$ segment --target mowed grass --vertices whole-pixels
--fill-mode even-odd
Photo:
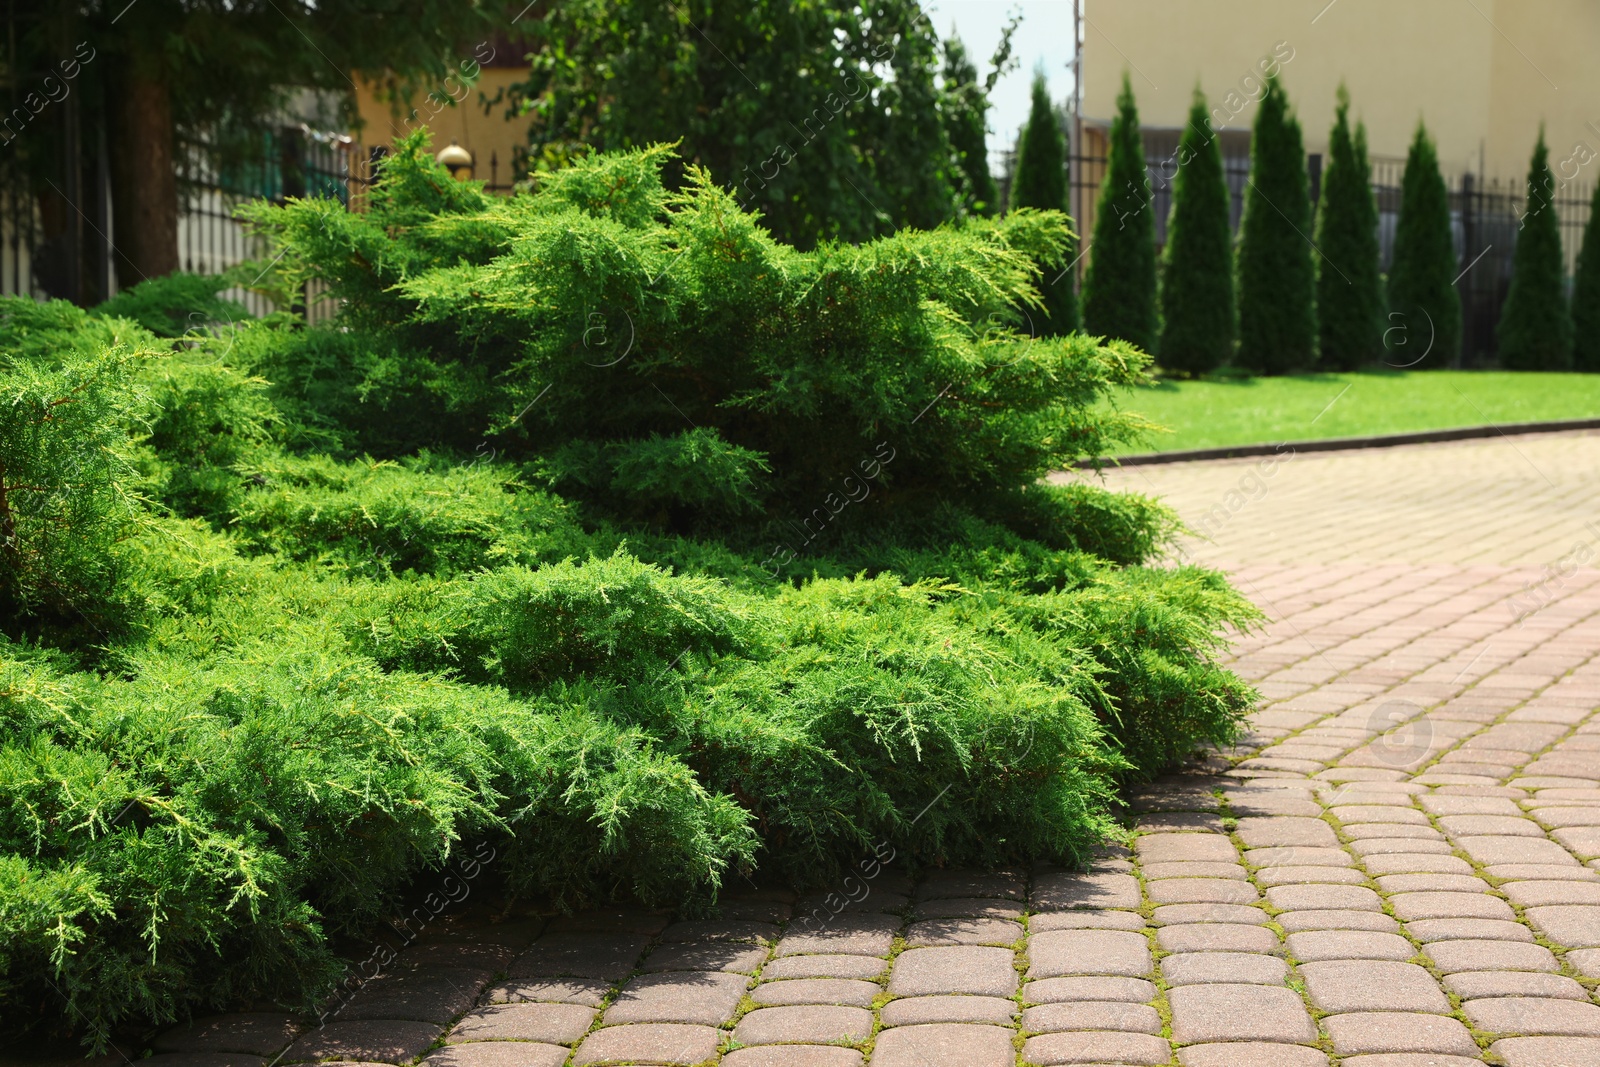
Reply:
[[[1122,454],[1224,447],[1233,445],[1388,434],[1459,427],[1600,417],[1600,374],[1546,373],[1441,370],[1422,372],[1383,371],[1300,375],[1283,377],[1168,381],[1128,391],[1117,399],[1122,409],[1137,412],[1173,432],[1152,434],[1140,445],[1126,449]]]

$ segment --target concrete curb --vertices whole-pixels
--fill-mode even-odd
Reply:
[[[1080,468],[1092,467],[1097,463],[1102,466],[1136,466],[1270,455],[1286,452],[1300,453],[1394,447],[1404,445],[1517,435],[1600,429],[1600,418],[1581,419],[1465,427],[1396,434],[1232,446],[1217,448],[1162,452],[1079,461],[1074,466]]]

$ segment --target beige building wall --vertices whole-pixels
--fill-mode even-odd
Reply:
[[[414,96],[408,106],[378,80],[356,75],[356,100],[362,126],[352,134],[363,147],[389,146],[400,137],[419,128],[430,129],[435,153],[454,141],[472,153],[474,164],[473,179],[510,185],[517,151],[527,147],[527,118],[507,118],[503,103],[486,115],[483,103],[528,78],[528,66],[482,66],[476,85],[469,90],[459,78],[450,79],[431,93],[426,89]]]
[[[1115,0],[1113,0],[1084,0],[1084,118],[1093,122],[1110,120],[1124,69],[1129,71],[1143,124],[1156,127],[1181,127],[1197,79],[1215,108],[1233,94],[1229,128],[1249,128],[1261,61],[1275,53],[1285,57],[1280,76],[1302,121],[1308,152],[1325,152],[1339,82],[1348,84],[1354,111],[1366,124],[1373,155],[1403,157],[1419,118],[1424,119],[1437,141],[1442,168],[1514,180],[1524,175],[1540,121],[1546,121],[1553,166],[1569,158],[1580,144],[1600,154],[1600,3],[1595,0]],[[1600,157],[1588,166],[1569,175],[1591,182],[1600,168]]]

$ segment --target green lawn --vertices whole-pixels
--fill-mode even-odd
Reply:
[[[1126,410],[1138,412],[1174,432],[1153,434],[1142,446],[1128,448],[1124,454],[1220,447],[1232,445],[1396,433],[1480,425],[1600,417],[1600,375],[1580,374],[1472,371],[1394,372],[1316,374],[1271,378],[1170,381],[1126,392],[1117,403]]]

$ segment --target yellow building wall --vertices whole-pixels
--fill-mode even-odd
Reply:
[[[388,92],[379,80],[356,76],[356,101],[362,127],[353,135],[364,147],[387,146],[403,135],[419,128],[430,129],[435,152],[455,141],[474,156],[474,179],[507,185],[512,182],[515,150],[527,148],[527,118],[506,116],[503,103],[486,115],[482,103],[528,78],[527,67],[483,67],[475,87],[467,91],[458,79],[442,85],[442,92],[430,99],[419,92],[408,106]],[[491,161],[499,162],[492,174]]]
[[[1084,0],[1084,115],[1087,120],[1109,121],[1124,69],[1128,69],[1144,125],[1178,127],[1185,121],[1191,91],[1198,79],[1215,108],[1231,89],[1244,104],[1229,126],[1246,129],[1255,116],[1250,94],[1261,58],[1290,51],[1281,78],[1302,123],[1308,152],[1325,152],[1340,80],[1349,86],[1354,111],[1366,124],[1373,155],[1403,157],[1419,118],[1425,120],[1439,147],[1441,165],[1449,172],[1469,170],[1509,180],[1524,175],[1540,118],[1547,122],[1553,162],[1563,160],[1580,141],[1600,152],[1600,4],[1593,0],[1109,0],[1107,0]],[[1581,177],[1592,181],[1600,162]]]

